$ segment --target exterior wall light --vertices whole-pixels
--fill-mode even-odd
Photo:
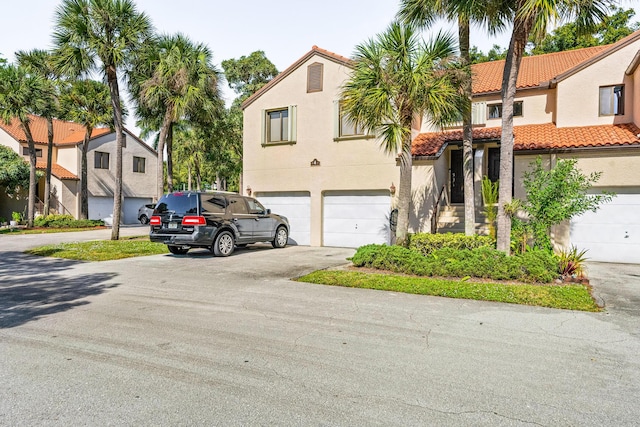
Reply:
[[[396,191],[396,187],[395,186],[392,181],[392,183],[389,189],[391,195],[395,195]]]
[[[252,194],[252,188],[249,186],[246,187],[246,192],[248,196],[251,196]]]

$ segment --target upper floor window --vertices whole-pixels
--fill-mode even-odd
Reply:
[[[288,106],[290,107],[280,109],[266,110],[263,113],[262,140],[262,144],[275,143],[293,143],[296,139],[296,106]]]
[[[307,69],[307,92],[319,92],[323,90],[323,63],[314,63],[309,65]]]
[[[624,85],[616,85],[612,86],[599,87],[599,112],[600,116],[623,115],[624,113]]]
[[[487,104],[487,119],[497,119],[502,118],[502,104]],[[519,117],[523,116],[523,101],[515,101],[513,105],[513,117]]]
[[[361,124],[354,121],[350,118],[348,114],[344,111],[342,103],[338,103],[338,137],[349,137],[366,135],[366,132],[364,128]]]
[[[94,155],[95,155],[94,160],[94,168],[97,169],[109,169],[109,153],[96,151]]]
[[[26,156],[29,156],[29,148],[27,147],[22,147],[22,154]],[[36,157],[40,157],[40,159],[43,155],[43,150],[41,149],[35,149],[36,155]]]
[[[145,173],[145,158],[133,156],[133,172],[141,173]]]

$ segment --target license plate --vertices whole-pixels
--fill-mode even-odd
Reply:
[[[176,229],[178,228],[178,224],[176,223],[169,223],[167,228],[172,229]]]

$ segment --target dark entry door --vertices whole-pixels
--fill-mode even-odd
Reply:
[[[500,150],[499,146],[494,148],[489,148],[488,153],[488,169],[487,174],[489,179],[493,182],[499,181],[500,167]]]
[[[464,187],[463,164],[463,150],[454,150],[450,152],[451,166],[450,170],[451,186],[451,203],[464,203]]]

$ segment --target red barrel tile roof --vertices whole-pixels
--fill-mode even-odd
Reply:
[[[56,119],[53,120],[54,134],[54,145],[74,145],[80,143],[84,140],[85,130],[83,126],[79,124]],[[30,115],[30,129],[36,144],[48,144],[48,139],[47,122],[45,118],[33,115]],[[27,142],[26,137],[22,129],[18,120],[14,120],[8,125],[0,120],[0,127],[8,133],[15,139],[22,142]],[[94,138],[112,132],[108,127],[100,127],[93,130],[92,138]]]
[[[53,162],[51,170],[52,175],[60,179],[78,180],[79,178],[74,174],[69,171],[63,167]],[[36,163],[36,169],[41,170],[46,170],[47,161],[40,161]]]

